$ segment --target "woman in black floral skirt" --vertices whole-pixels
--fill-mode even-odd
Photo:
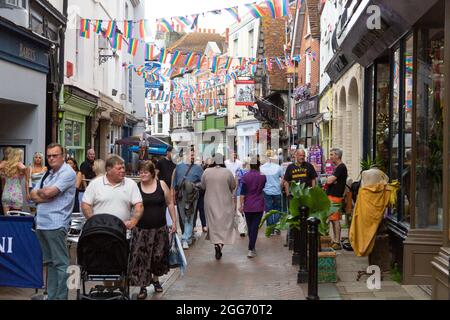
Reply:
[[[133,241],[131,247],[130,275],[131,285],[141,287],[138,299],[145,299],[147,295],[146,287],[152,283],[156,292],[162,292],[163,288],[159,282],[159,277],[169,272],[168,260],[169,244],[169,230],[166,225],[166,210],[167,206],[173,222],[170,232],[176,232],[176,219],[175,210],[169,188],[165,182],[156,178],[155,167],[151,161],[142,161],[139,166],[139,172],[141,181],[138,185],[143,199],[144,213],[136,227],[133,230]]]

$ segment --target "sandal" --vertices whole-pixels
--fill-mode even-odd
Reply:
[[[147,291],[145,287],[141,287],[140,291],[137,297],[138,300],[143,300],[147,298]]]
[[[152,281],[152,283],[154,287],[155,292],[159,293],[163,292],[163,288],[160,283],[159,281]]]

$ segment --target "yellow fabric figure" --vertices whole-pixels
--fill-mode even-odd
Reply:
[[[390,185],[383,183],[376,184],[365,186],[360,188],[354,210],[349,237],[354,253],[358,256],[366,256],[371,253],[375,242],[375,238],[377,230],[383,218],[385,210],[390,202],[392,192],[396,192],[396,188]]]

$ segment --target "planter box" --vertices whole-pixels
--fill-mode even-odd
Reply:
[[[332,283],[337,282],[336,254],[336,252],[331,248],[323,248],[318,254],[318,279],[319,283]]]
[[[326,248],[330,248],[332,243],[331,237],[329,236],[320,236],[320,247],[321,249]]]

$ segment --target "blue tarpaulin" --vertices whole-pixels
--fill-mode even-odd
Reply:
[[[148,148],[148,153],[152,155],[164,155],[165,157],[167,150],[167,146],[166,146],[160,145],[162,146],[154,146]],[[138,152],[139,151],[139,147],[137,146],[130,146],[129,149],[134,152]]]
[[[39,242],[35,234],[32,230],[34,217],[8,216],[0,216],[0,286],[31,288],[43,288],[43,267],[42,254]]]

